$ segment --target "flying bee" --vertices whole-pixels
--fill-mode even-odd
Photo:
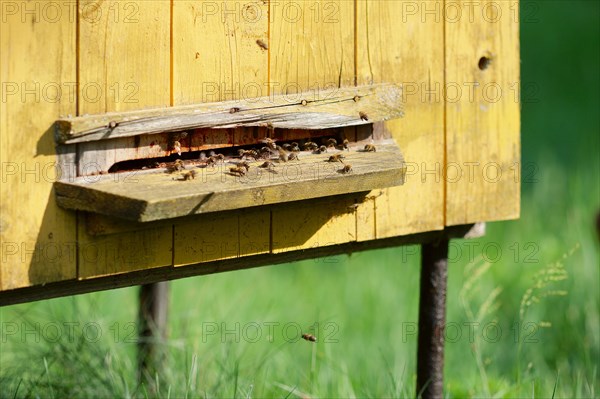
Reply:
[[[328,160],[328,162],[338,162],[338,161],[343,163],[342,159],[346,158],[345,157],[343,154],[339,153],[337,154],[331,155]]]
[[[183,176],[182,180],[185,181],[193,179],[195,179],[196,175],[196,171],[192,169],[183,174]]]
[[[239,176],[245,176],[247,172],[247,170],[245,167],[241,166],[235,166],[237,167],[232,167],[229,169],[230,173],[231,174]]]
[[[376,152],[376,147],[372,144],[367,144],[366,146],[365,144],[364,151],[367,152]]]
[[[362,120],[367,121],[369,120],[368,115],[364,112],[360,111],[359,114],[359,115],[361,119]]]
[[[317,342],[317,338],[313,335],[312,334],[304,333],[303,335],[302,333],[302,338],[307,341],[313,342]]]
[[[352,171],[352,165],[347,163],[345,163],[343,168],[339,171],[342,173],[348,173]]]

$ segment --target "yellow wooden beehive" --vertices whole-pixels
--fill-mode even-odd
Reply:
[[[0,293],[3,304],[322,255],[340,247],[344,252],[403,242],[401,237],[444,229],[444,227],[519,217],[520,118],[519,118],[519,38],[513,2],[378,1],[379,0],[277,1],[61,1],[2,2],[0,157],[2,166]],[[70,171],[64,157],[73,154],[71,165],[76,165],[84,144],[72,144],[76,150],[62,155],[62,161],[57,169],[58,155],[65,148],[55,146],[54,121],[71,115],[100,114],[386,83],[402,86],[405,116],[375,127],[391,134],[405,157],[406,174],[404,185],[378,189],[359,197],[355,195],[324,197],[294,203],[293,207],[282,203],[136,224],[109,217],[59,208],[53,188],[56,181],[85,173],[75,166]]]

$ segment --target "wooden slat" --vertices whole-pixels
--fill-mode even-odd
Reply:
[[[359,235],[359,239],[374,239],[433,230],[444,228],[444,183],[440,173],[444,160],[444,107],[442,90],[444,83],[444,59],[443,16],[425,15],[425,10],[443,10],[443,1],[412,2],[404,1],[357,0],[357,66],[358,84],[386,81],[403,84],[403,94],[406,114],[404,118],[384,123],[384,127],[396,140],[404,155],[407,166],[406,183],[401,187],[393,187],[384,190],[384,195],[378,196],[379,191],[370,194],[377,197],[374,204],[367,202],[360,207],[375,207],[375,233],[369,228]],[[430,173],[437,168],[438,172]]]
[[[268,2],[229,1],[225,2],[202,2],[182,0],[174,0],[173,5],[173,106],[180,106],[193,103],[246,99],[268,95],[268,50],[264,50],[255,42],[260,39],[268,44]],[[225,237],[227,247],[207,257],[203,242],[216,239],[207,235],[206,225],[214,225],[214,215],[202,215],[175,221],[174,264],[180,266],[222,257],[256,255],[269,252],[270,214],[268,208],[250,213],[246,211],[240,213],[226,212],[219,216],[218,229]],[[234,143],[244,144],[244,128],[234,129]],[[198,241],[190,240],[189,237],[198,237]],[[244,232],[251,232],[249,238]]]
[[[452,100],[447,103],[447,184],[446,225],[453,225],[476,221],[510,219],[519,217],[520,203],[520,109],[518,93],[520,68],[518,23],[513,16],[514,3],[485,0],[477,4],[472,21],[464,17],[455,23],[446,23],[446,66],[447,82],[453,84]],[[491,62],[484,70],[480,69],[479,64],[482,57],[487,57]],[[469,3],[461,0],[457,5],[465,9]],[[457,87],[461,90],[462,95],[456,95]]]
[[[1,248],[0,275],[0,291],[74,278],[76,273],[75,215],[57,207],[51,185],[56,178],[56,155],[51,125],[59,116],[75,113],[75,22],[66,17],[51,21],[35,12],[45,5],[44,1],[2,3],[2,22],[0,26],[0,76],[3,97],[0,102],[0,164],[2,180],[0,184],[0,244]]]
[[[90,1],[81,1],[79,17],[79,78],[79,114],[117,112],[143,108],[169,105],[170,81],[170,3],[165,1],[134,1],[128,2]],[[141,232],[115,234],[103,237],[97,237],[87,234],[84,218],[80,218],[78,232],[80,249],[79,258],[79,278],[85,278],[161,266],[172,265],[172,226],[164,226]],[[101,95],[99,100],[93,101],[84,89],[99,86]],[[111,7],[120,7],[120,18],[115,18],[114,13],[107,10]],[[84,12],[92,12],[96,6],[101,10],[93,15],[83,15]],[[125,15],[130,16],[134,10],[134,19],[128,22],[123,19]],[[121,95],[115,95],[117,89]]]
[[[382,84],[347,88],[323,89],[291,95],[268,96],[257,98],[156,109],[88,116],[57,120],[56,125],[56,138],[59,143],[74,143],[128,137],[138,135],[199,128],[230,128],[254,126],[266,127],[268,123],[274,128],[297,129],[321,129],[361,125],[388,120],[402,116],[402,91],[400,86],[391,84]]]
[[[297,154],[300,159],[283,163],[273,159],[273,167],[265,169],[258,167],[265,161],[249,162],[250,168],[245,176],[240,176],[231,172],[231,168],[235,168],[234,162],[213,167],[190,165],[180,172],[170,173],[165,169],[143,171],[133,174],[122,173],[104,175],[97,178],[81,177],[72,182],[57,182],[55,186],[59,205],[69,209],[83,210],[140,222],[152,221],[220,211],[253,207],[364,191],[402,184],[405,170],[401,154],[396,144],[377,144],[377,152],[366,152],[351,146],[348,151],[334,151],[323,154],[313,154],[306,150]],[[337,155],[344,155],[343,163],[327,161]],[[346,173],[343,169],[349,165],[352,169]],[[185,177],[194,172],[194,177]]]
[[[330,1],[302,1],[290,0],[271,3],[271,39],[269,45],[270,52],[271,94],[292,93],[310,90],[321,90],[354,85],[354,2],[342,0]],[[338,205],[344,212],[336,212],[337,217],[332,217],[330,200],[323,200],[315,202],[321,206],[279,207],[273,209],[273,252],[280,252],[289,250],[310,248],[317,243],[321,245],[333,245],[356,240],[356,216],[354,212],[348,212],[348,208],[353,202],[349,200]],[[290,10],[297,10],[297,14],[303,16],[303,20],[297,20]],[[295,226],[297,220],[300,225]]]

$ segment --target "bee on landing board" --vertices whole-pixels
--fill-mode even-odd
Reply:
[[[196,175],[196,171],[192,169],[187,172],[183,174],[182,180],[185,181],[195,179]]]
[[[364,151],[367,152],[376,152],[376,147],[372,144],[367,144],[366,146],[365,144]]]
[[[339,153],[337,154],[331,155],[328,160],[328,162],[338,162],[338,161],[343,163],[342,159],[346,158],[345,157],[343,154]]]
[[[344,163],[344,166],[341,170],[340,168],[340,173],[348,173],[352,171],[352,165],[347,163]]]

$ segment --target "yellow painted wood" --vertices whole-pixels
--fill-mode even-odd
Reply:
[[[176,106],[200,102],[212,102],[259,97],[268,95],[268,52],[256,43],[259,39],[269,47],[268,4],[264,2],[229,1],[225,2],[202,2],[182,0],[174,0],[173,5],[173,72],[172,76],[173,94],[172,105]],[[204,262],[221,258],[258,254],[268,252],[270,239],[270,210],[262,210],[256,212],[239,214],[225,213],[217,219],[213,216],[207,215],[175,221],[174,262],[176,266]],[[224,248],[208,254],[205,242],[215,242],[215,237],[222,237]],[[212,235],[207,235],[211,228],[217,229]],[[236,137],[244,129],[240,128],[236,130]],[[197,241],[181,237],[198,237]]]
[[[354,84],[354,3],[349,1],[292,1],[275,2],[271,6],[271,39],[269,45],[270,53],[271,94],[294,93],[310,90],[319,90],[343,86],[350,86]],[[273,252],[280,252],[288,250],[309,248],[315,245],[332,245],[356,240],[356,215],[347,209],[353,202],[350,198],[338,205],[344,212],[337,212],[334,218],[328,201],[316,202],[317,206],[300,205],[296,206],[273,208]]]
[[[473,14],[473,21],[463,17],[456,23],[446,23],[446,77],[448,86],[452,83],[455,87],[449,89],[447,107],[447,176],[446,225],[454,225],[489,220],[497,220],[518,218],[520,209],[520,109],[518,93],[520,70],[518,22],[514,19],[514,4],[510,2],[482,1]],[[487,57],[492,62],[483,70],[478,67],[482,57]],[[462,96],[456,96],[456,87],[462,89]],[[467,2],[460,1],[458,6],[467,7]]]
[[[442,97],[444,40],[443,35],[443,19],[439,13],[437,17],[430,15],[423,19],[425,8],[443,10],[443,1],[431,1],[424,2],[400,1],[357,0],[357,65],[358,85],[383,81],[404,84],[405,118],[384,123],[396,140],[404,156],[407,166],[405,186],[386,189],[383,195],[375,199],[376,234],[370,234],[370,228],[358,235],[362,239],[375,239],[434,230],[443,228],[444,188],[441,175],[428,172],[436,168],[440,171],[444,161],[444,106]],[[366,212],[373,204],[366,203],[357,210]]]
[[[24,14],[24,6],[30,10],[41,9],[45,1],[33,1],[26,3],[3,4],[2,21],[0,25],[0,44],[2,96],[0,103],[0,254],[0,291],[74,278],[76,274],[75,215],[56,206],[52,185],[57,176],[56,159],[51,128],[54,118],[75,112],[75,23],[67,18],[51,21],[35,13]]]
[[[79,114],[119,111],[169,105],[170,91],[170,3],[165,1],[134,1],[130,2],[92,1],[81,1],[79,17],[80,32],[79,37]],[[85,278],[172,264],[172,226],[165,226],[134,233],[120,233],[102,237],[88,235],[84,218],[80,218],[78,232],[80,249],[79,258],[79,278]],[[99,86],[101,96],[98,100],[85,91]],[[108,11],[112,7],[120,8],[119,17]],[[102,11],[88,15],[97,7]]]

